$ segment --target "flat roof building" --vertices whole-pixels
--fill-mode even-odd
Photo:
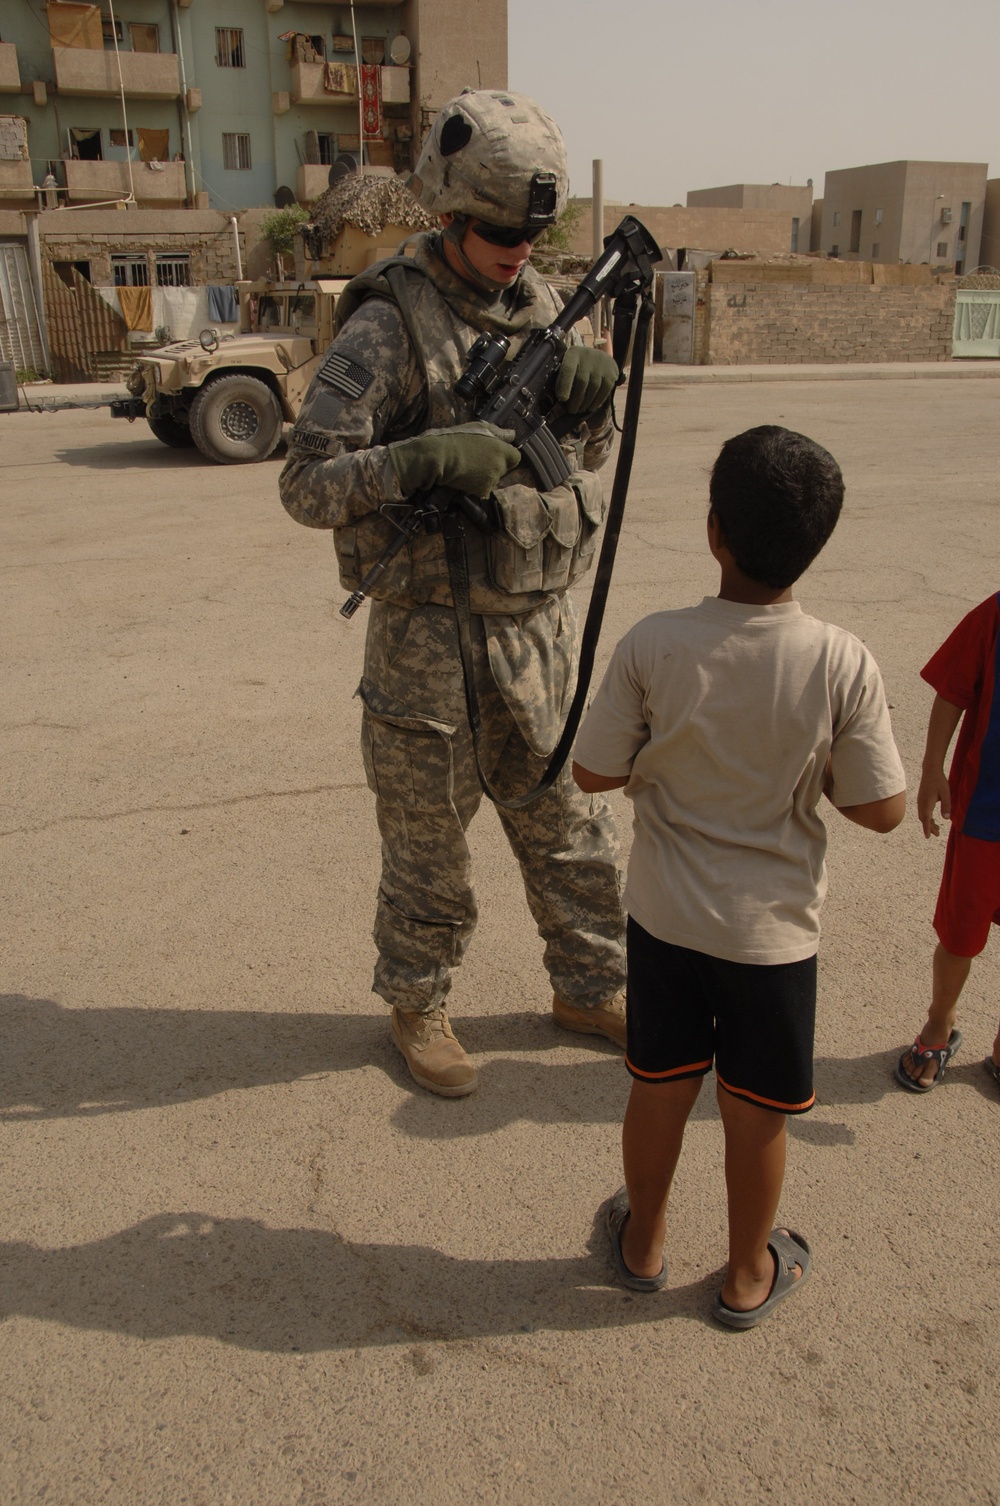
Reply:
[[[507,0],[479,0],[474,9],[463,0],[355,0],[351,7],[292,0],[121,0],[111,14],[100,6],[63,0],[19,0],[0,6],[0,208],[35,208],[38,189],[50,175],[49,204],[113,203],[123,198],[150,208],[191,207],[229,210],[274,204],[276,191],[308,204],[328,186],[330,167],[344,154],[398,171],[409,170],[428,124],[443,103],[466,86],[507,87]]]
[[[987,178],[987,164],[904,160],[831,171],[825,179],[819,251],[846,260],[898,263],[925,263],[960,274],[973,270],[979,263]]]

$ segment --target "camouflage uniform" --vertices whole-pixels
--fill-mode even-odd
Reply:
[[[456,619],[441,534],[421,533],[395,558],[370,605],[363,680],[363,753],[368,783],[375,794],[383,857],[374,933],[378,954],[373,989],[393,1006],[426,1012],[441,1005],[477,921],[465,832],[482,799],[467,716]],[[381,508],[406,508],[386,446],[395,440],[468,421],[474,412],[453,390],[472,340],[484,329],[508,335],[514,355],[529,328],[548,325],[561,305],[529,264],[508,294],[479,294],[448,268],[435,235],[420,236],[406,284],[424,359],[413,349],[402,314],[375,269],[352,283],[343,306],[352,312],[331,346],[301,410],[280,482],[282,502],[297,522],[334,531],[342,580],[351,589],[380,554],[394,531]],[[614,442],[607,408],[562,442],[573,472],[568,482],[542,496],[526,466],[505,477],[495,496],[505,527],[489,538],[468,527],[476,687],[484,723],[480,749],[484,772],[505,796],[534,785],[559,735],[575,682],[577,634],[575,609],[565,587],[591,564],[604,503],[596,474]],[[497,811],[522,871],[528,902],[545,944],[545,960],[556,994],[569,1004],[590,1008],[610,1000],[625,983],[619,846],[608,802],[581,793],[565,769],[554,787],[522,812]]]

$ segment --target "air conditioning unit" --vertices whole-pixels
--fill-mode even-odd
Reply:
[[[952,208],[942,208],[940,217],[943,224],[950,224],[952,221]]]

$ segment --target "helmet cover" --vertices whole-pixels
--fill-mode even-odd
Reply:
[[[450,213],[474,217],[507,228],[526,226],[539,230],[554,222],[565,207],[568,195],[568,175],[565,145],[558,126],[530,97],[507,91],[467,90],[444,105],[436,117],[408,185],[423,207],[435,215]]]

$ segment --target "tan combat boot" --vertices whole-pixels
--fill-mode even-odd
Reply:
[[[626,1047],[626,993],[622,991],[611,1000],[594,1008],[577,1007],[566,1003],[557,997],[553,996],[553,1018],[562,1028],[579,1033],[601,1035],[623,1049]]]
[[[428,1013],[408,1011],[393,1007],[391,1011],[391,1028],[394,1039],[405,1059],[413,1079],[422,1087],[441,1096],[458,1097],[470,1094],[477,1086],[477,1073],[453,1033],[445,1009],[441,1007]]]

